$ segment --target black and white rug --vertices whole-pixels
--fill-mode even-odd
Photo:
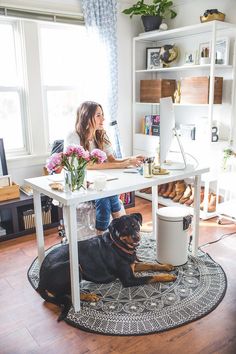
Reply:
[[[198,319],[206,315],[217,307],[224,296],[227,285],[226,275],[220,265],[213,261],[208,254],[199,251],[199,258],[189,256],[187,264],[177,267],[172,273],[177,274],[177,281],[169,283],[157,283],[136,287],[124,288],[118,280],[108,284],[95,284],[84,280],[81,284],[81,290],[84,292],[92,292],[102,297],[98,303],[91,303],[81,302],[81,310],[78,314],[71,308],[66,319],[67,323],[86,331],[112,335],[141,335],[159,332],[174,328]],[[140,245],[138,254],[140,259],[146,261],[155,261],[156,247],[156,241],[150,237],[150,234],[144,234]],[[38,281],[39,268],[37,257],[30,267],[28,273],[28,277],[31,285],[37,289]]]

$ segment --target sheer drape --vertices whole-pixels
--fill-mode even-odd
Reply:
[[[118,71],[117,48],[117,0],[82,0],[82,6],[85,22],[89,37],[88,61],[90,69],[90,73],[88,75],[88,91],[91,96],[90,99],[94,99],[103,105],[106,113],[106,116],[110,123],[110,129],[111,137],[117,157],[121,157],[121,150],[117,120],[118,85]]]

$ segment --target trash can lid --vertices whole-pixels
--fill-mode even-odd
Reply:
[[[185,207],[177,207],[174,206],[170,207],[163,207],[158,209],[157,211],[157,215],[158,215],[160,219],[168,221],[182,221],[184,217],[190,215],[189,209]]]

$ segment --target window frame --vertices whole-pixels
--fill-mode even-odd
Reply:
[[[14,92],[18,95],[19,99],[20,112],[21,118],[22,135],[23,141],[23,147],[15,149],[6,149],[5,147],[7,157],[27,155],[29,151],[29,145],[27,135],[27,105],[25,91],[26,93],[23,68],[23,64],[25,61],[24,55],[22,49],[24,45],[22,33],[22,29],[21,22],[15,19],[1,19],[1,23],[12,26],[14,45],[14,50],[16,70],[18,85],[12,85],[6,86],[0,85],[0,92]]]
[[[78,86],[70,85],[44,85],[42,77],[42,60],[40,36],[40,27],[55,27],[53,26],[63,27],[69,30],[78,26],[74,24],[69,24],[41,22],[33,20],[14,18],[0,18],[1,23],[9,24],[13,27],[16,62],[16,68],[19,79],[19,86],[6,87],[0,86],[0,92],[12,91],[17,92],[20,102],[20,106],[22,130],[24,148],[20,149],[7,149],[6,154],[8,165],[15,168],[26,166],[31,166],[40,164],[44,164],[51,150],[49,138],[49,125],[47,101],[47,92],[53,90],[59,91],[66,90],[78,91]]]

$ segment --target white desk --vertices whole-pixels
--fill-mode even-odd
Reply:
[[[195,189],[194,202],[193,231],[193,244],[192,251],[193,255],[197,254],[199,232],[200,194],[200,190],[201,174],[209,172],[209,168],[199,168],[194,170],[188,168],[182,171],[171,171],[169,175],[156,176],[149,178],[145,178],[138,174],[124,173],[123,170],[104,170],[103,172],[112,177],[118,177],[118,180],[111,181],[107,182],[106,190],[99,192],[89,189],[86,191],[76,191],[72,193],[68,193],[51,190],[49,183],[51,183],[47,176],[26,179],[25,182],[32,187],[33,193],[35,216],[36,233],[38,249],[38,255],[39,263],[41,264],[45,256],[43,228],[42,221],[41,204],[40,193],[46,195],[60,202],[63,206],[63,212],[69,239],[69,246],[71,270],[72,301],[75,311],[80,311],[80,295],[79,274],[77,244],[76,207],[79,203],[93,200],[104,197],[120,194],[126,192],[133,191],[148,187],[152,187],[152,205],[153,227],[154,236],[156,233],[156,211],[158,203],[158,198],[157,189],[158,185],[190,177],[194,177],[194,191]],[[96,175],[98,171],[88,171],[90,176]]]

